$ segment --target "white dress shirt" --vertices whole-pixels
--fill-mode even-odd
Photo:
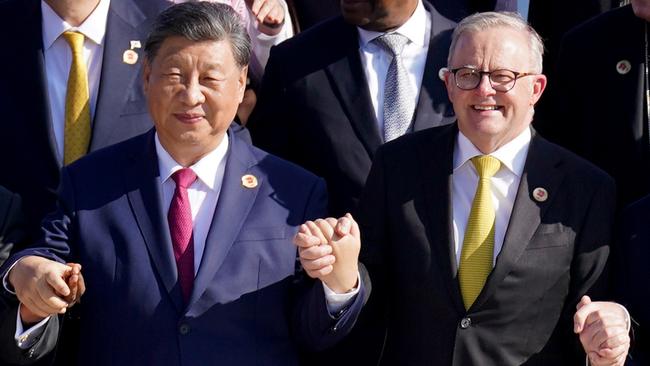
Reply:
[[[105,33],[110,0],[100,0],[99,4],[79,27],[74,27],[60,18],[45,1],[41,1],[42,19],[42,37],[48,97],[50,112],[51,126],[55,139],[58,160],[62,163],[64,147],[65,105],[68,77],[72,58],[70,46],[62,35],[67,31],[77,31],[85,36],[83,47],[83,55],[87,70],[90,101],[90,114],[92,122],[96,108],[102,65]]]
[[[226,134],[217,148],[206,155],[189,168],[193,170],[197,177],[196,181],[188,187],[187,191],[191,209],[193,225],[194,259],[194,274],[198,273],[205,246],[205,242],[217,203],[223,180],[226,164],[226,154],[228,150],[229,140]],[[167,217],[169,208],[173,197],[176,185],[170,175],[184,167],[177,163],[162,146],[156,133],[155,144],[158,161],[162,191],[162,204],[164,217]]]
[[[401,54],[403,63],[409,74],[409,86],[413,91],[412,95],[419,96],[424,72],[429,45],[431,29],[431,14],[425,9],[423,4],[420,0],[412,16],[401,26],[392,32],[398,33],[408,38],[409,42],[405,46]],[[370,31],[358,28],[361,61],[365,74],[373,107],[381,136],[384,134],[384,118],[383,114],[384,96],[384,89],[387,72],[393,57],[379,45],[372,41],[385,33]],[[409,109],[414,111],[418,98],[414,98]]]
[[[491,187],[492,199],[495,210],[495,234],[493,260],[493,266],[501,249],[512,211],[525,163],[531,138],[531,130],[527,127],[521,134],[489,155],[501,161],[501,167],[491,179]],[[459,131],[453,155],[452,195],[453,229],[453,236],[457,263],[460,262],[465,230],[478,183],[478,175],[475,168],[470,159],[483,154]]]

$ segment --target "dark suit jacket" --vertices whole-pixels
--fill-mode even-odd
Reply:
[[[373,164],[360,205],[359,218],[363,235],[361,259],[373,280],[373,292],[359,322],[360,329],[373,327],[387,329],[381,365],[480,365],[484,366],[533,365],[579,365],[585,361],[578,338],[572,333],[574,308],[582,295],[596,289],[608,256],[615,195],[613,180],[597,168],[534,133],[501,252],[482,292],[468,311],[464,308],[457,276],[457,265],[453,242],[451,188],[453,151],[458,128],[454,124],[412,134],[380,148]],[[542,203],[534,200],[532,194],[537,186],[548,190],[548,199]],[[375,365],[374,360],[367,360],[363,365]]]
[[[15,243],[22,241],[24,236],[23,219],[22,208],[20,196],[7,190],[0,185],[0,265],[7,259],[11,250]]]
[[[82,264],[88,290],[80,306],[80,340],[77,348],[79,365],[203,365],[217,362],[221,365],[296,365],[298,345],[319,349],[329,346],[342,337],[352,326],[366,297],[366,285],[361,284],[361,291],[347,311],[334,318],[328,313],[321,283],[307,280],[296,269],[296,251],[292,238],[301,222],[325,215],[326,193],[323,181],[300,168],[252,147],[230,133],[231,138],[222,188],[188,306],[183,305],[166,217],[161,206],[160,181],[152,131],[89,155],[62,170],[62,183],[58,211],[43,222],[44,238],[36,247],[19,252],[8,260],[4,269],[18,258],[32,253],[63,261],[73,260]],[[242,187],[241,179],[246,173],[256,176],[259,184],[253,188]]]
[[[375,152],[382,143],[373,110],[366,79],[361,66],[357,28],[344,22],[340,16],[307,31],[273,48],[266,70],[257,105],[247,125],[256,146],[296,163],[324,178],[328,185],[330,214],[338,216],[350,211],[356,207]],[[432,30],[422,86],[414,117],[413,129],[418,130],[451,122],[453,113],[443,84],[437,76],[438,70],[446,64],[451,29],[455,24],[441,16],[428,3],[426,7],[432,16]]]
[[[564,40],[558,64],[557,85],[549,85],[550,97],[554,99],[549,111],[543,110],[542,118],[536,126],[542,134],[593,162],[615,178],[619,192],[619,202],[622,207],[650,193],[650,156],[650,141],[646,126],[644,94],[644,21],[634,16],[630,5],[606,13],[572,30]],[[626,59],[632,67],[627,74],[617,72],[617,64]]]
[[[4,111],[0,126],[0,135],[4,139],[0,145],[0,164],[3,168],[0,178],[0,184],[21,195],[23,201],[29,237],[35,236],[42,217],[55,208],[56,192],[61,164],[51,128],[42,42],[41,0],[8,0],[0,3],[0,43],[12,52],[5,57],[0,57],[0,68],[7,71],[0,81],[0,108]],[[122,62],[122,53],[130,47],[130,40],[140,40],[143,46],[152,18],[170,3],[163,0],[136,1],[132,0],[112,0],[110,4],[104,50],[102,71],[95,114],[92,122],[91,151],[115,143],[144,132],[152,127],[141,86],[141,61],[144,56],[143,49],[136,49],[139,55],[139,62],[133,66]]]
[[[648,224],[650,217],[650,197],[646,197],[641,200],[629,206],[622,215],[621,226],[620,244],[618,256],[615,287],[621,291],[618,300],[627,308],[631,315],[638,323],[638,327],[635,326],[633,347],[631,353],[633,360],[628,363],[635,366],[650,365],[650,308],[648,304],[650,300],[650,272],[647,267],[650,260],[650,228]]]
[[[340,0],[286,0],[290,10],[295,31],[303,31],[327,19],[341,14],[340,9]]]

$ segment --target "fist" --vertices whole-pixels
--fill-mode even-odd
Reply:
[[[360,235],[358,226],[349,213],[338,219],[330,218],[308,221],[300,227],[294,239],[294,243],[298,246],[300,261],[307,274],[313,278],[318,278],[336,293],[345,293],[356,287],[358,278],[358,259],[360,248]]]

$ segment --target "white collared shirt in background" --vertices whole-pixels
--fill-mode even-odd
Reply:
[[[489,155],[498,159],[501,163],[500,169],[491,179],[491,187],[492,199],[495,210],[495,234],[493,260],[493,266],[501,250],[526,160],[531,138],[530,128],[526,128],[521,134]],[[478,183],[478,175],[475,168],[470,159],[483,154],[459,131],[453,154],[452,199],[453,235],[457,265],[460,261],[465,231]]]
[[[100,0],[99,4],[79,27],[73,27],[59,17],[45,1],[41,1],[42,21],[42,37],[48,99],[53,132],[56,144],[57,157],[59,162],[63,163],[65,117],[65,105],[68,77],[72,58],[72,54],[70,46],[62,35],[67,31],[76,31],[82,33],[85,37],[83,47],[83,55],[87,70],[90,101],[90,110],[91,122],[95,114],[103,59],[104,43],[110,0]]]
[[[409,87],[414,91],[412,95],[419,96],[426,62],[430,39],[432,16],[426,10],[421,0],[420,0],[412,16],[401,26],[393,31],[407,37],[409,41],[404,48],[401,54],[403,63],[409,74]],[[372,41],[385,33],[370,31],[357,27],[359,34],[359,40],[361,61],[367,81],[373,108],[379,128],[380,136],[384,136],[384,118],[383,114],[384,96],[384,89],[387,73],[393,57],[379,45]],[[417,98],[415,98],[410,110],[416,111]]]

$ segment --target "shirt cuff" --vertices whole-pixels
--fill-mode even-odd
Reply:
[[[324,290],[327,308],[330,315],[335,315],[352,303],[359,291],[361,282],[360,275],[358,272],[357,279],[357,286],[351,290],[343,294],[339,294],[330,289],[325,283],[321,281]]]
[[[8,276],[11,271],[20,260],[21,259],[19,259],[12,264],[6,272],[2,279],[4,289],[9,293],[13,295],[16,295],[14,288],[10,284],[8,280]]]
[[[623,310],[625,314],[626,326],[627,331],[629,332],[631,328],[631,318],[629,313],[627,309],[622,305],[618,303],[614,303],[619,306],[623,309]]]
[[[49,316],[39,322],[28,329],[24,331],[22,320],[20,314],[20,308],[17,312],[16,321],[16,331],[14,336],[17,346],[21,349],[27,349],[33,346],[40,338],[44,331],[46,325],[50,318]]]

